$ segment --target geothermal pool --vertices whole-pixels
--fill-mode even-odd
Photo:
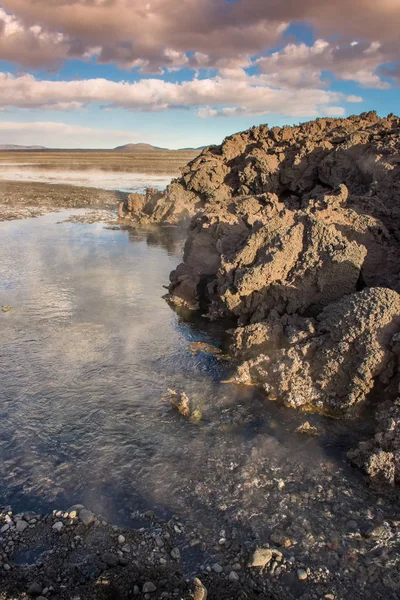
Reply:
[[[364,434],[353,425],[313,415],[303,415],[267,401],[252,388],[222,383],[232,374],[232,364],[209,353],[193,352],[193,341],[225,347],[225,339],[221,327],[200,318],[178,316],[162,298],[170,271],[181,261],[182,240],[174,228],[108,230],[100,223],[90,225],[65,222],[71,213],[64,211],[32,219],[0,223],[0,304],[12,306],[11,312],[0,312],[0,480],[0,505],[11,504],[15,510],[47,510],[80,502],[117,523],[135,526],[131,513],[152,510],[165,517],[176,514],[214,532],[233,524],[245,535],[266,539],[275,531],[298,537],[336,535],[350,518],[368,525],[368,511],[376,499],[361,478],[345,461],[346,450]],[[168,388],[186,392],[202,415],[196,423],[185,420],[162,397]],[[294,430],[308,419],[322,432],[318,439],[296,434]]]

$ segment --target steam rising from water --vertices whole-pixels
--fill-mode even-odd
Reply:
[[[97,188],[127,192],[142,192],[148,187],[153,187],[160,190],[165,189],[172,179],[173,175],[162,175],[137,173],[122,171],[109,171],[98,169],[79,170],[53,169],[30,168],[29,163],[21,164],[14,164],[0,165],[0,181],[13,181],[70,185]]]
[[[326,525],[325,507],[318,494],[318,487],[332,488],[349,503],[345,518],[372,504],[365,487],[358,486],[342,461],[328,455],[320,440],[300,438],[292,434],[305,417],[268,402],[252,389],[220,383],[229,377],[231,367],[210,354],[191,355],[188,346],[192,341],[220,342],[217,323],[184,321],[161,299],[169,272],[180,262],[181,244],[173,228],[154,229],[150,232],[105,230],[102,224],[89,225],[57,224],[68,212],[31,220],[0,223],[0,304],[12,305],[12,312],[0,313],[0,481],[0,504],[12,504],[15,510],[65,508],[79,501],[118,522],[129,524],[132,511],[153,509],[160,514],[179,514],[217,532],[225,520],[265,538],[270,530],[307,521],[307,532],[318,536]],[[190,423],[160,399],[168,388],[185,391],[202,414],[201,422]],[[324,428],[336,427],[341,435],[347,425],[325,422]],[[307,490],[307,504],[299,501],[301,490]],[[351,440],[355,445],[355,431],[351,425]]]

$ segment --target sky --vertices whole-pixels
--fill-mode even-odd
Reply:
[[[110,148],[127,143],[144,142],[169,148],[196,147],[220,142],[225,136],[261,123],[273,125],[293,124],[323,116],[339,117],[372,110],[381,115],[399,112],[400,87],[400,0],[228,0],[0,0],[0,144],[34,144],[64,148]]]

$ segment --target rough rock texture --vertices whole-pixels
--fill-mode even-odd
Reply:
[[[393,353],[393,359],[392,364],[395,374],[389,378],[389,385],[386,391],[389,397],[398,396],[393,400],[388,400],[378,407],[376,418],[377,422],[376,433],[372,439],[361,443],[358,447],[348,453],[349,458],[358,466],[364,469],[377,484],[388,483],[392,485],[400,483],[400,334],[396,333],[391,340],[391,349]]]
[[[364,400],[373,386],[375,378],[387,368],[392,357],[390,345],[393,334],[400,330],[400,295],[395,291],[383,288],[372,288],[351,294],[328,306],[314,320],[286,315],[281,317],[274,311],[266,321],[236,329],[234,333],[234,350],[241,359],[247,359],[239,366],[236,376],[238,381],[262,386],[267,393],[282,399],[287,406],[311,408],[335,414],[347,413]]]
[[[228,317],[240,326],[234,334],[234,352],[240,363],[235,379],[260,386],[272,397],[277,396],[288,405],[338,414],[351,414],[366,398],[377,382],[386,389],[385,398],[395,399],[394,350],[391,339],[400,329],[400,119],[392,115],[382,119],[373,111],[345,119],[319,119],[294,127],[256,127],[225,139],[221,145],[207,148],[183,170],[182,177],[171,184],[165,194],[150,195],[126,212],[134,218],[173,222],[192,216],[182,264],[171,274],[169,301],[199,309],[210,318]]]
[[[400,397],[393,402],[388,402],[383,404],[378,411],[377,418],[378,423],[377,427],[377,431],[373,439],[360,444],[358,448],[348,453],[349,458],[358,466],[364,469],[370,475],[371,479],[379,485],[383,483],[388,483],[392,485],[396,483],[400,483]]]

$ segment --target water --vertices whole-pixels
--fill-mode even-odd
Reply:
[[[107,190],[131,193],[135,192],[143,193],[148,186],[164,191],[174,175],[162,175],[108,170],[91,168],[79,170],[75,169],[40,168],[33,163],[9,163],[0,165],[0,181],[11,181],[70,185],[97,188],[101,188]]]
[[[322,435],[318,440],[293,434],[296,427],[305,420],[305,416],[267,401],[253,390],[222,383],[231,373],[231,365],[211,354],[191,353],[189,343],[199,341],[220,345],[226,342],[217,324],[178,316],[162,298],[169,273],[180,261],[182,242],[174,228],[162,228],[149,231],[109,231],[100,223],[92,225],[56,224],[71,213],[67,211],[30,220],[0,223],[0,304],[13,306],[10,313],[0,313],[0,479],[0,504],[12,504],[15,509],[47,510],[80,502],[121,524],[133,524],[131,512],[151,509],[164,516],[178,514],[216,532],[225,524],[240,526],[246,535],[265,536],[277,528],[312,520],[315,535],[329,527],[339,528],[340,517],[336,514],[332,524],[318,495],[318,487],[330,488],[349,504],[342,518],[348,520],[350,514],[359,514],[375,500],[358,473],[344,462],[346,448],[358,441],[354,426],[316,416],[306,417],[320,428]],[[203,414],[199,423],[188,422],[161,399],[167,388],[184,390]]]

